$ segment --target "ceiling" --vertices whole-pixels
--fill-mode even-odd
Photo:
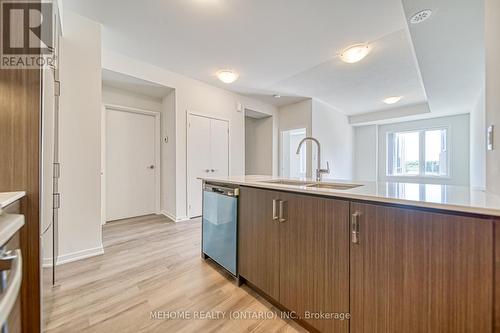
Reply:
[[[135,94],[151,97],[157,99],[161,99],[169,94],[173,89],[168,87],[164,86],[151,82],[143,80],[120,73],[104,69],[102,71],[102,81],[104,86],[106,86],[126,91]]]
[[[434,13],[429,19],[418,25],[410,25],[410,30],[423,81],[427,94],[429,106],[432,112],[437,112],[443,114],[467,113],[473,110],[485,85],[484,0],[403,0],[404,11],[408,16],[422,8],[430,8]]]
[[[381,103],[382,98],[403,94],[403,99],[397,106],[427,103],[428,89],[424,89],[421,71],[422,63],[432,63],[432,58],[416,56],[406,18],[404,13],[420,9],[420,1],[402,0],[315,0],[313,6],[311,1],[291,0],[154,0],[146,1],[124,0],[65,0],[64,6],[103,24],[103,47],[153,64],[175,72],[279,106],[314,97],[349,115],[377,112],[395,108]],[[345,46],[367,41],[374,47],[369,56],[358,64],[347,64],[340,61],[338,54]],[[217,80],[214,73],[221,68],[235,69],[241,76],[235,83],[228,85]],[[433,37],[433,31],[428,31],[418,38]],[[439,4],[453,0],[433,0]],[[282,98],[273,98],[272,94],[280,94]],[[459,0],[463,3],[472,3],[467,0]]]

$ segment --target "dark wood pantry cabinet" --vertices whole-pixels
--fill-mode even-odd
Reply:
[[[405,207],[401,206],[255,188],[242,186],[241,190],[239,216],[239,273],[242,279],[269,298],[279,307],[296,313],[300,318],[299,322],[309,329],[324,332],[494,332],[499,310],[494,279],[498,280],[500,247],[495,245],[494,231],[499,221],[492,217]],[[342,320],[339,316],[348,313],[351,318]]]

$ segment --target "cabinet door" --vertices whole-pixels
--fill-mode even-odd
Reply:
[[[252,188],[242,187],[240,191],[239,210],[239,225],[238,229],[239,239],[239,247],[238,260],[239,274],[249,282],[276,300],[279,300],[279,223],[273,220],[273,200],[278,198],[278,192],[264,190]]]
[[[349,314],[349,202],[345,201],[293,194],[280,194],[281,199],[286,200],[284,209],[285,221],[280,224],[280,303],[289,309],[295,311],[308,324],[322,332],[349,332],[349,320],[305,316],[307,312],[317,316],[324,315],[331,316]]]
[[[351,243],[351,262],[350,305],[352,317],[350,324],[351,332],[491,332],[492,326],[493,256],[493,226],[490,220],[374,205],[352,203],[351,213],[359,213],[359,244]]]

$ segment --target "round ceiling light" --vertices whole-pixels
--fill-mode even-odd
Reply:
[[[398,102],[402,99],[402,96],[394,96],[386,98],[382,101],[386,104],[394,104]]]
[[[219,80],[227,84],[228,84],[232,83],[238,79],[239,75],[235,71],[229,70],[221,70],[217,72],[217,76]]]
[[[357,44],[348,47],[343,50],[339,56],[340,56],[341,60],[347,63],[355,63],[360,61],[363,59],[370,53],[371,49],[369,45],[367,44]]]
[[[432,14],[432,10],[430,9],[424,9],[414,14],[410,19],[410,23],[414,24],[418,24],[428,19]]]

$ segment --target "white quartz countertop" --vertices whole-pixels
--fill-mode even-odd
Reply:
[[[220,183],[289,191],[307,194],[314,194],[326,196],[355,199],[370,201],[405,205],[409,206],[429,208],[458,212],[480,214],[500,217],[500,196],[483,191],[473,189],[469,187],[433,184],[404,183],[390,182],[366,182],[324,179],[324,183],[351,184],[363,185],[358,187],[346,190],[318,188],[314,188],[303,186],[268,183],[264,181],[278,180],[282,178],[266,176],[237,176],[220,178],[214,177],[203,177],[202,180]],[[316,181],[309,179],[300,179],[314,183]]]
[[[0,209],[1,209],[22,198],[27,194],[23,191],[19,191],[17,192],[0,192]]]

